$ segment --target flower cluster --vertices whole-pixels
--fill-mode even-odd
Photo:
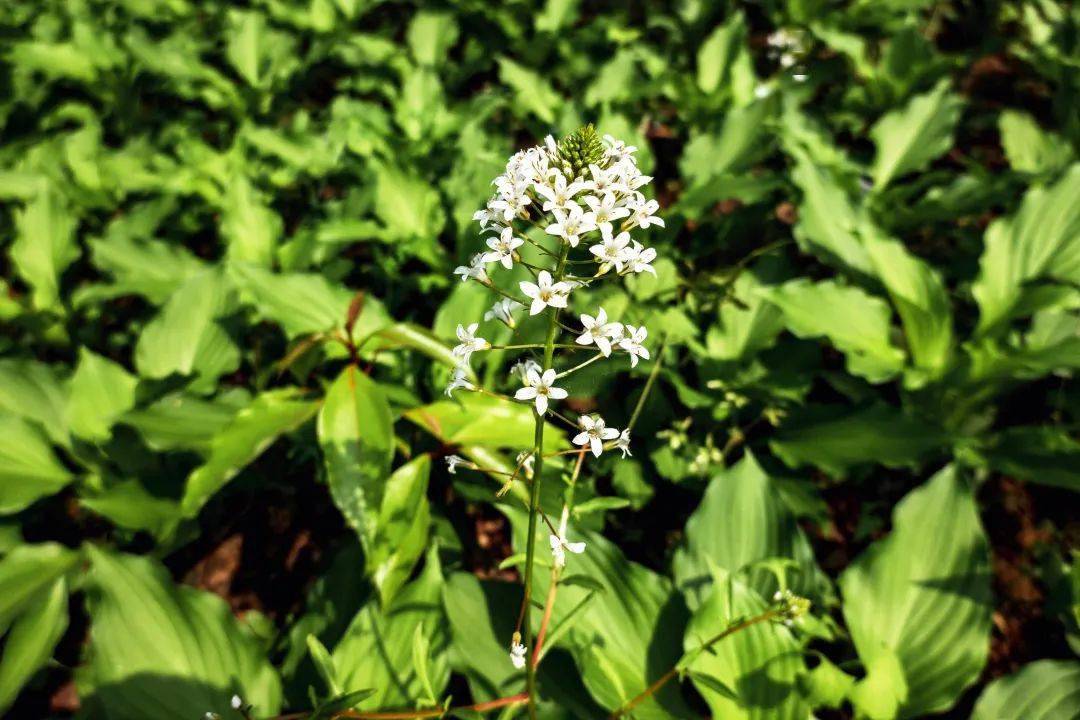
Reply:
[[[495,191],[484,208],[475,213],[486,249],[453,271],[464,282],[475,281],[499,295],[483,318],[485,322],[496,321],[516,331],[525,314],[547,320],[547,342],[496,346],[480,335],[479,323],[459,324],[453,355],[459,364],[445,390],[448,396],[461,389],[507,397],[476,386],[469,365],[474,354],[493,349],[525,351],[510,370],[511,381],[520,382],[511,399],[532,405],[538,425],[536,447],[522,453],[503,493],[520,475],[527,482],[538,482],[543,457],[538,439],[549,416],[573,426],[579,466],[587,452],[599,457],[605,449],[619,449],[624,457],[630,454],[630,430],[611,427],[596,413],[569,419],[554,406],[569,395],[561,380],[594,361],[625,358],[631,367],[650,357],[645,326],[612,320],[602,306],[579,315],[580,331],[559,320],[560,314],[572,306],[574,293],[602,281],[642,273],[654,273],[655,250],[642,244],[640,232],[655,226],[664,227],[657,201],[646,198],[642,191],[653,179],[639,171],[633,147],[606,135],[602,140],[590,125],[557,141],[549,135],[543,144],[515,153],[493,183]],[[565,566],[568,554],[582,554],[586,544],[566,539],[570,507],[564,506],[558,529],[551,525],[550,546],[555,570]],[[515,633],[510,655],[515,668],[525,666],[526,647]],[[453,454],[446,459],[450,473],[461,467],[483,469]],[[595,351],[592,357],[573,365],[560,360],[565,356]],[[557,342],[561,331],[572,331],[573,342]],[[535,493],[531,512],[537,513]]]

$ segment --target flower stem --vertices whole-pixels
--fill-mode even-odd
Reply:
[[[561,378],[569,375],[576,371],[581,369],[592,363],[605,357],[602,353],[597,353],[595,356],[556,375],[556,378]]]
[[[646,689],[611,713],[608,720],[615,720],[627,714],[635,707],[659,691],[672,679],[678,674],[680,666],[676,665],[655,681]],[[768,621],[779,615],[778,610],[770,609],[758,615],[735,623],[701,645],[695,652],[701,652],[707,650],[717,643],[733,634],[757,624]]]
[[[533,582],[536,536],[536,528],[542,478],[543,460],[542,450],[545,421],[542,415],[535,414],[534,455],[534,475],[531,489],[530,510],[527,541],[522,622],[524,634],[528,640],[527,645],[534,645],[530,621],[531,597]],[[549,368],[552,363],[556,334],[558,327],[558,308],[549,308],[550,316],[548,330],[544,348],[543,368]],[[528,711],[530,720],[536,720],[536,669],[534,663],[528,663],[526,670],[526,689],[528,697]],[[562,280],[570,245],[564,243],[555,272],[555,283]]]
[[[632,430],[643,409],[646,400],[654,384],[662,365],[663,359],[663,354],[667,341],[667,336],[665,334],[656,350],[656,359],[648,377],[644,388],[633,411],[627,426],[627,430]]]

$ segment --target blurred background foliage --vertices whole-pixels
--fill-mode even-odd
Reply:
[[[576,522],[589,544],[555,610],[560,629],[540,674],[544,718],[602,718],[732,619],[758,611],[781,583],[811,597],[815,612],[800,631],[760,625],[694,658],[682,680],[634,712],[637,718],[959,717],[1052,720],[1080,716],[1077,389],[1071,375],[1080,363],[1080,40],[1077,8],[1049,0],[765,0],[738,2],[381,2],[369,0],[10,0],[0,7],[0,325],[0,704],[12,717],[157,718],[239,717],[228,702],[238,692],[259,717],[316,707],[409,708],[490,700],[523,688],[506,655],[520,591],[512,554],[525,543],[519,496],[494,497],[500,479],[445,471],[437,459],[453,451],[498,468],[531,442],[531,414],[486,398],[443,399],[454,326],[480,314],[492,299],[449,274],[483,245],[472,218],[512,151],[588,122],[638,147],[668,225],[649,231],[659,274],[581,298],[651,327],[663,363],[581,375],[570,401],[619,425],[630,415],[652,370],[657,373],[627,462],[604,457],[586,472]],[[505,357],[494,351],[477,368],[487,382],[503,382]],[[546,503],[557,504],[562,468],[554,465]]]

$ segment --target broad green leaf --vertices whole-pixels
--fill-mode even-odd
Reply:
[[[980,523],[978,509],[970,487],[951,465],[939,472],[924,485],[908,494],[894,509],[891,534],[874,544],[840,576],[844,616],[863,665],[870,669],[882,655],[893,654],[901,666],[908,691],[900,710],[900,717],[920,717],[951,708],[965,688],[977,680],[988,657],[992,600],[990,587],[989,546]]]
[[[69,441],[66,415],[67,391],[54,365],[31,360],[0,359],[0,412],[22,417],[37,422],[55,444],[67,445]]]
[[[380,164],[376,166],[375,203],[375,215],[384,225],[390,238],[405,241],[414,240],[430,244],[446,222],[439,195],[431,183],[418,176],[392,166]]]
[[[110,437],[112,425],[126,412],[134,406],[137,380],[122,367],[114,362],[90,351],[84,347],[79,351],[79,361],[70,383],[66,412],[68,425],[73,434],[90,441],[104,441]]]
[[[410,707],[425,692],[412,666],[412,648],[417,626],[421,625],[430,647],[428,674],[435,694],[441,694],[449,680],[449,661],[447,655],[449,636],[441,604],[443,579],[436,548],[427,554],[424,569],[416,579],[404,587],[386,607],[380,608],[376,602],[370,602],[359,611],[332,654],[337,677],[345,692],[372,687],[376,692],[361,704],[364,709],[390,709]]]
[[[716,27],[704,41],[697,51],[697,85],[704,93],[709,94],[726,85],[739,52],[744,52],[747,39],[747,29],[742,13],[734,13],[727,22]]]
[[[599,582],[603,589],[574,619],[564,642],[573,656],[585,685],[596,702],[610,711],[632,699],[676,663],[681,656],[681,639],[687,619],[686,605],[669,581],[646,568],[628,560],[614,543],[597,533],[579,530],[572,526],[567,533],[571,541],[584,540],[587,548],[583,554],[569,554],[565,572],[587,576]],[[676,688],[671,684],[635,708],[634,717],[643,720],[666,720],[691,716]],[[596,591],[590,588],[569,586],[560,589],[551,622],[556,627],[585,596]],[[523,512],[503,510],[510,514],[515,530],[515,547],[523,551],[527,535],[527,517]],[[548,572],[538,572],[532,600],[542,603],[550,580]],[[547,548],[548,528],[539,527],[537,548]]]
[[[818,663],[813,669],[806,672],[799,680],[799,685],[808,703],[814,707],[826,707],[838,710],[848,696],[854,683],[854,678],[846,673],[825,657],[821,656]]]
[[[1054,720],[1077,717],[1077,710],[1080,706],[1080,662],[1073,660],[1040,660],[1023,666],[1017,673],[993,681],[984,689],[975,706],[970,720]]]
[[[0,412],[0,515],[11,514],[22,510],[38,500],[56,493],[75,479],[56,457],[48,442],[37,428],[22,418]]]
[[[1014,314],[1024,295],[1025,284],[1038,279],[1050,278],[1076,284],[1080,279],[1080,164],[1073,164],[1057,182],[1048,186],[1035,186],[1026,193],[1016,215],[995,220],[987,229],[984,236],[985,248],[980,263],[979,274],[972,286],[972,293],[978,302],[980,311],[978,334],[987,335],[1000,330]]]
[[[913,97],[905,107],[890,112],[881,118],[869,131],[877,149],[871,171],[876,189],[882,189],[892,180],[910,172],[920,170],[951,148],[954,130],[960,117],[962,102],[958,96],[950,92],[948,79],[943,79],[929,92]]]
[[[1011,428],[992,440],[987,448],[979,452],[987,465],[996,471],[1034,483],[1058,487],[1080,492],[1080,444],[1064,430],[1049,426]]]
[[[79,561],[79,554],[55,543],[20,544],[0,559],[0,634],[6,632],[16,618],[30,607],[45,593],[52,584],[75,567]]]
[[[220,231],[228,246],[228,256],[231,261],[250,263],[262,267],[268,267],[273,263],[275,249],[283,230],[281,218],[265,202],[246,176],[236,172],[228,183],[221,210]]]
[[[431,464],[430,455],[423,454],[396,470],[387,480],[377,521],[375,543],[368,557],[368,567],[372,568],[373,579],[380,592],[383,604],[387,604],[409,577],[416,563],[422,555],[427,544],[431,516],[427,494]]]
[[[184,449],[197,451],[202,454],[208,453],[214,437],[232,421],[238,411],[251,400],[246,390],[234,389],[223,393],[213,400],[204,400],[194,395],[182,392],[170,394],[145,407],[128,412],[120,421],[137,429],[150,448],[159,451]]]
[[[715,475],[709,483],[698,507],[687,520],[685,528],[686,544],[676,555],[674,565],[676,581],[693,608],[695,599],[707,597],[714,569],[718,568],[747,585],[747,591],[756,591],[762,597],[770,597],[778,588],[776,577],[762,567],[748,571],[756,562],[772,558],[790,558],[795,562],[797,570],[789,575],[789,587],[800,594],[820,598],[828,594],[828,581],[818,568],[810,545],[793,515],[784,504],[776,485],[760,466],[752,453],[748,452],[739,463]]]
[[[47,188],[39,192],[20,210],[16,211],[14,217],[16,236],[8,252],[17,272],[33,289],[33,304],[36,309],[50,311],[61,311],[60,292],[60,275],[80,254],[75,235],[77,219],[57,192]]]
[[[447,52],[456,42],[458,35],[458,28],[456,20],[450,13],[421,10],[413,16],[406,33],[406,38],[415,60],[422,65],[433,66],[442,64],[445,60]]]
[[[770,150],[770,145],[765,134],[769,120],[774,113],[775,105],[768,97],[745,106],[729,110],[718,133],[696,134],[687,144],[680,161],[681,172],[694,184],[714,182],[725,173],[745,172],[752,163]],[[721,186],[716,189],[717,199],[729,197],[727,188]]]
[[[895,376],[904,366],[904,353],[890,342],[891,310],[885,302],[855,287],[843,285],[831,280],[814,283],[804,278],[776,286],[762,288],[757,292],[781,309],[786,325],[799,338],[825,337],[846,355],[848,370],[873,382],[883,382]]]
[[[149,492],[138,480],[125,480],[111,486],[101,492],[89,497],[80,497],[80,505],[106,518],[111,522],[120,527],[148,532],[161,541],[171,536],[179,521],[179,503],[174,499],[157,496]]]
[[[330,387],[318,416],[317,433],[325,461],[328,481],[333,498],[349,524],[358,534],[368,554],[375,548],[379,514],[394,453],[393,415],[383,392],[371,378],[353,365],[348,365]]]
[[[732,290],[739,303],[729,302],[721,303],[718,312],[718,323],[710,325],[705,336],[705,343],[709,357],[725,361],[742,361],[751,358],[758,352],[771,346],[784,327],[783,318],[780,308],[766,300],[758,291],[766,282],[777,279],[768,268],[744,271],[733,285]]]
[[[229,705],[235,693],[254,706],[256,716],[276,715],[282,699],[279,678],[265,657],[260,642],[234,618],[225,602],[215,595],[176,585],[163,567],[149,558],[118,554],[87,545],[91,568],[87,576],[87,607],[90,619],[90,641],[81,678],[90,690],[83,701],[92,711],[117,720],[144,720],[148,718],[190,720],[193,708],[199,713],[214,712],[230,720],[240,717]]]
[[[931,423],[908,415],[887,405],[876,404],[859,408],[811,406],[788,417],[770,442],[771,450],[791,467],[814,465],[837,477],[843,477],[851,468],[865,464],[880,464],[889,467],[911,466],[933,450],[945,445],[948,439],[943,430]]]
[[[708,704],[713,717],[737,720],[806,720],[809,710],[799,691],[797,680],[805,668],[798,642],[790,630],[778,623],[760,623],[735,633],[712,646],[711,650],[697,652],[702,645],[738,620],[765,612],[768,607],[758,594],[721,570],[711,592],[689,621],[684,640],[684,651],[694,657],[687,666],[694,674],[690,677]],[[715,679],[738,697],[732,698],[701,679],[699,675]]]
[[[1057,134],[1040,128],[1032,116],[1024,112],[1013,110],[1005,110],[999,116],[998,127],[1002,145],[1011,167],[1016,171],[1036,174],[1056,171],[1065,166],[1072,160],[1074,153],[1071,146]]]
[[[515,92],[515,104],[532,113],[545,124],[552,124],[555,119],[555,111],[562,105],[562,99],[543,76],[505,57],[497,58],[499,68],[499,79]]]
[[[113,276],[113,282],[106,286],[99,286],[93,294],[88,290],[79,294],[80,304],[88,298],[97,297],[111,297],[132,294],[142,295],[155,304],[163,304],[189,278],[205,269],[205,264],[182,247],[161,241],[137,238],[118,232],[88,241],[95,267]]]
[[[241,77],[252,87],[268,88],[277,75],[287,70],[296,63],[295,37],[287,33],[274,31],[269,27],[265,16],[260,12],[230,9],[228,14],[229,40],[225,55]]]
[[[295,429],[312,417],[319,408],[316,402],[304,399],[294,388],[266,391],[256,397],[250,404],[238,412],[231,422],[214,437],[205,463],[194,470],[188,478],[181,506],[184,517],[194,517],[209,498],[272,444],[278,437]]]
[[[890,649],[884,648],[872,659],[866,662],[866,676],[851,687],[850,699],[859,716],[871,720],[892,720],[897,717],[901,707],[908,699],[909,691],[903,668],[898,658]]]
[[[344,326],[349,307],[356,293],[342,286],[333,284],[322,275],[311,273],[276,273],[251,265],[235,264],[230,269],[230,274],[245,300],[250,303],[260,316],[279,324],[290,339],[307,334],[328,331]],[[353,338],[361,339],[391,324],[391,320],[379,299],[365,295],[362,310],[354,325]]]
[[[938,379],[948,367],[952,350],[952,311],[948,293],[939,274],[926,263],[912,254],[899,242],[887,237],[875,227],[866,223],[862,225],[864,246],[878,277],[885,287],[902,321],[913,363],[929,379]]]
[[[468,445],[518,449],[531,446],[535,431],[535,414],[529,405],[484,395],[468,393],[461,391],[452,401],[441,401],[406,411],[404,416],[411,421],[427,429],[447,444]],[[548,423],[544,439],[545,451],[555,451],[569,447],[565,434],[558,427]]]
[[[451,637],[451,662],[454,670],[465,675],[475,698],[481,702],[512,694],[523,680],[524,672],[515,669],[509,660],[509,651],[516,613],[520,607],[521,589],[505,582],[481,581],[471,573],[455,572],[448,576],[443,592],[443,600]]]
[[[196,390],[213,388],[218,376],[236,369],[240,362],[240,350],[216,320],[230,310],[232,303],[225,280],[218,271],[207,271],[189,279],[172,296],[156,317],[143,328],[135,349],[135,365],[140,376],[151,378],[164,378],[174,373],[186,376],[194,376]]]
[[[35,596],[34,600],[22,615],[15,620],[7,637],[0,660],[0,712],[6,711],[14,701],[23,685],[48,662],[57,643],[68,627],[68,586],[63,576]]]

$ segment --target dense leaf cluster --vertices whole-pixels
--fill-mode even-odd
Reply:
[[[1080,565],[1073,556],[1080,459],[1075,371],[1080,364],[1080,14],[1070,3],[897,0],[633,3],[328,0],[8,0],[0,12],[0,569],[0,709],[21,717],[65,716],[76,696],[84,718],[238,718],[234,694],[257,716],[458,706],[512,697],[524,687],[507,654],[522,591],[515,572],[527,540],[526,487],[497,473],[446,472],[439,458],[456,453],[485,468],[507,470],[534,435],[531,407],[480,394],[443,398],[456,324],[481,317],[493,298],[449,273],[484,245],[473,218],[512,151],[593,123],[559,148],[573,169],[585,167],[608,132],[637,147],[667,225],[644,232],[660,251],[655,274],[575,295],[575,303],[650,329],[654,362],[586,367],[567,386],[573,406],[622,426],[642,402],[630,459],[591,462],[578,482],[574,529],[588,550],[569,559],[538,678],[543,718],[604,718],[676,665],[680,676],[633,709],[634,718],[809,718],[812,713],[887,719],[952,711],[983,720],[1073,718],[1080,689]],[[1003,476],[1030,483],[1066,511],[1040,522],[1045,617],[1060,645],[1004,678],[1026,656],[988,667],[997,597],[985,488]],[[700,644],[789,588],[813,601],[798,625],[758,623],[703,652]],[[557,508],[571,461],[545,463],[543,507]],[[485,386],[510,388],[498,349],[473,362]],[[554,425],[543,437],[552,454],[569,446]],[[524,319],[518,336],[542,340],[543,326]],[[492,321],[483,332],[498,345],[510,332]],[[225,557],[224,582],[205,568]]]

